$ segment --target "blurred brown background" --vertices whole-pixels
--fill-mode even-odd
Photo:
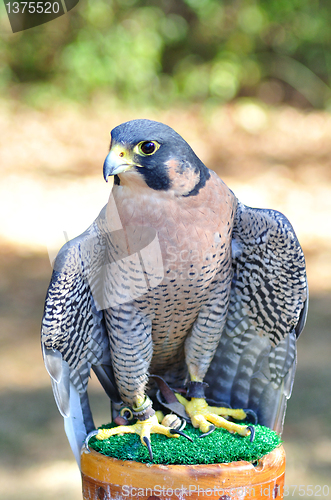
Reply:
[[[0,428],[0,498],[6,500],[77,500],[81,498],[79,473],[64,433],[62,419],[54,403],[49,378],[44,368],[39,345],[39,333],[45,295],[51,274],[51,261],[64,241],[82,232],[92,222],[108,199],[110,187],[102,179],[102,165],[109,147],[109,131],[116,125],[132,118],[152,118],[171,125],[185,138],[208,167],[214,169],[246,205],[278,209],[290,219],[305,252],[311,295],[307,325],[298,344],[298,368],[292,397],[289,402],[283,437],[287,454],[286,481],[291,499],[301,498],[291,485],[312,485],[317,494],[319,485],[331,487],[331,362],[331,115],[328,109],[331,92],[329,87],[330,35],[327,26],[331,8],[326,2],[285,2],[263,1],[224,2],[184,0],[179,2],[143,1],[110,2],[82,0],[72,13],[43,26],[13,35],[1,5],[1,47],[3,58],[0,81],[3,92],[0,101]],[[90,392],[96,425],[109,420],[107,403],[93,378]]]

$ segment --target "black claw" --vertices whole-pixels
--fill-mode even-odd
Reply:
[[[192,442],[193,442],[193,439],[183,432],[179,430],[173,429],[169,429],[170,434],[178,434],[186,438]]]
[[[144,435],[143,440],[145,443],[148,449],[151,461],[153,461],[153,454],[151,444],[149,439],[145,436]]]
[[[215,425],[212,424],[209,428],[208,432],[205,433],[200,435],[199,438],[203,438],[211,434],[215,429]]]
[[[254,427],[250,425],[251,426],[247,426],[247,429],[251,430],[250,431],[250,442],[253,442],[255,438],[255,429]]]
[[[257,415],[254,410],[248,409],[244,409],[244,410],[246,414],[246,420],[251,423],[255,425],[258,424],[258,419]]]

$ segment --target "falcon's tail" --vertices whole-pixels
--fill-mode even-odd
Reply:
[[[64,417],[64,426],[67,437],[77,462],[80,467],[80,463],[81,449],[86,437],[88,433],[95,429],[88,398],[87,392],[81,395],[78,392],[72,384],[70,384],[70,411],[69,416]]]

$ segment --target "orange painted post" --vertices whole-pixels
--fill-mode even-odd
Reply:
[[[283,498],[285,467],[285,453],[282,445],[261,459],[255,466],[248,462],[241,461],[224,464],[196,465],[152,465],[129,461],[123,461],[102,455],[92,450],[83,449],[81,458],[83,493],[83,500],[183,500],[187,498],[191,500],[279,500]]]

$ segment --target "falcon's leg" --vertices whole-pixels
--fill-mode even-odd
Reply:
[[[145,389],[148,378],[148,371],[152,358],[153,349],[152,340],[152,329],[151,320],[132,304],[128,303],[112,309],[106,316],[107,329],[109,333],[111,355],[114,373],[121,398],[132,410],[134,416],[139,420],[133,425],[121,426],[106,430],[101,430],[96,434],[97,439],[106,439],[114,434],[133,433],[138,434],[143,445],[147,446],[151,459],[153,458],[150,441],[150,433],[156,433],[163,434],[169,437],[179,437],[180,432],[176,432],[172,429],[159,424],[150,400],[145,394]],[[130,331],[128,334],[128,325],[130,325]]]
[[[230,416],[242,421],[246,416],[245,410],[235,410],[224,408],[210,407],[205,400],[203,381],[217,348],[225,323],[228,306],[232,275],[231,266],[231,259],[228,252],[220,267],[224,270],[218,275],[218,279],[210,293],[210,300],[202,307],[190,334],[185,343],[186,360],[191,380],[187,395],[192,398],[190,402],[180,395],[176,395],[179,401],[184,405],[194,427],[199,427],[204,434],[212,431],[215,427],[221,427],[244,436],[251,435],[251,442],[254,438],[254,428],[250,426],[242,426],[229,421],[224,418]]]
[[[177,438],[181,435],[191,440],[190,438],[180,431],[165,426],[159,423],[158,419],[150,405],[151,402],[147,396],[140,408],[134,408],[136,415],[140,414],[141,418],[134,425],[126,426],[122,425],[111,429],[100,429],[96,435],[96,438],[100,440],[108,439],[110,437],[117,434],[130,433],[135,433],[139,435],[142,444],[147,446],[151,460],[153,460],[153,455],[150,440],[150,434],[155,433],[162,434],[168,437],[173,437]],[[148,405],[144,412],[143,408],[147,406]]]

